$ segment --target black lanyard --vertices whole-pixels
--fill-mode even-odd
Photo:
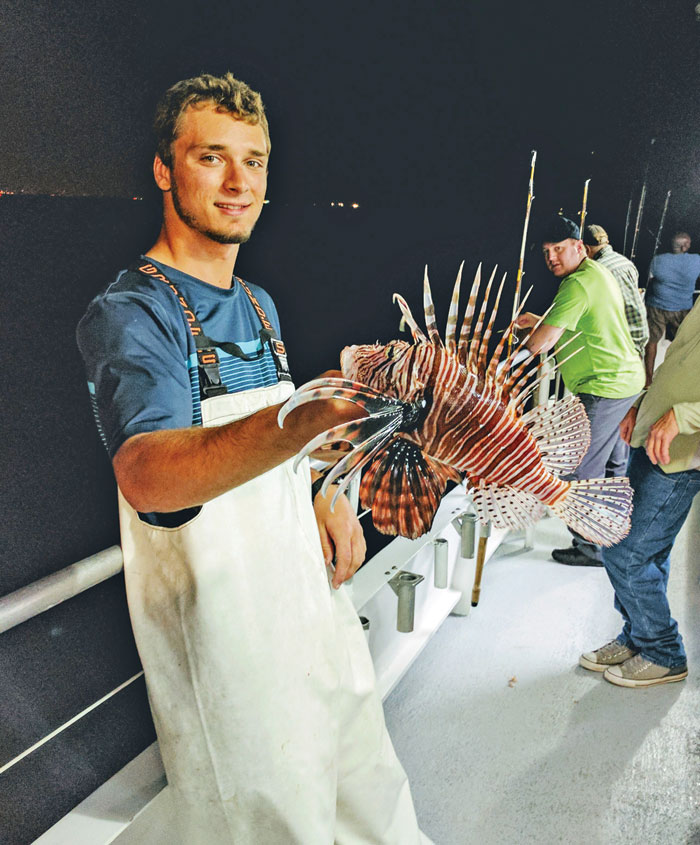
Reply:
[[[285,346],[276,336],[275,330],[257,299],[244,281],[234,276],[233,281],[239,283],[248,297],[261,322],[262,327],[259,332],[260,350],[248,356],[236,343],[214,341],[206,336],[195,313],[173,282],[164,275],[160,269],[150,262],[138,262],[128,268],[129,270],[139,272],[150,278],[162,281],[172,290],[181,306],[195,344],[198,364],[201,400],[228,393],[228,391],[220,376],[220,364],[217,347],[229,354],[245,361],[259,360],[264,354],[267,343],[274,360],[278,381],[291,381]]]

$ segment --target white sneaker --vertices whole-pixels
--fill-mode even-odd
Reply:
[[[579,665],[589,670],[599,672],[605,672],[608,667],[624,663],[628,659],[635,656],[637,652],[622,644],[614,640],[592,652],[584,653],[579,657]]]
[[[671,668],[665,667],[643,658],[640,653],[619,665],[613,665],[606,669],[603,677],[609,682],[620,686],[633,687],[643,687],[680,681],[688,676],[687,664]]]

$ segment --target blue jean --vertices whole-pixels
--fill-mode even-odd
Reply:
[[[591,443],[581,462],[571,475],[566,476],[564,480],[598,478],[625,475],[628,453],[627,446],[621,438],[619,432],[619,425],[636,398],[637,394],[621,399],[611,399],[581,392],[578,396],[583,405],[589,420],[591,436]],[[569,529],[573,536],[572,545],[585,555],[598,561],[602,559],[600,546],[584,538],[573,530]]]
[[[670,554],[674,541],[686,518],[695,495],[700,489],[700,470],[690,470],[667,474],[650,462],[643,448],[632,449],[627,472],[634,491],[630,533],[618,545],[603,550],[603,562],[615,591],[615,607],[623,617],[624,625],[617,641],[641,653],[644,658],[663,666],[672,668],[686,664],[686,655],[676,621],[671,616],[666,592],[670,566]]]

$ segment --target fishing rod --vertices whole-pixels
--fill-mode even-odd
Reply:
[[[590,178],[585,181],[582,203],[582,207],[580,213],[580,237],[583,238],[584,232],[584,227],[586,214],[587,210],[588,190],[591,179]]]
[[[630,254],[630,260],[634,260],[636,253],[636,249],[644,207],[646,194],[646,179],[642,186],[638,208],[633,239]]]
[[[627,242],[629,225],[631,213],[632,201],[633,197],[631,193],[628,204],[626,218],[624,233],[623,250],[623,255],[626,255],[627,251]]]
[[[645,168],[644,178],[637,213],[634,235],[630,253],[630,260],[634,260],[636,253],[636,249],[641,223],[646,196],[648,175],[650,164],[652,149],[656,139],[652,138]]]
[[[531,150],[531,161],[526,208],[518,267],[516,278],[516,284],[511,321],[515,320],[519,304],[522,280],[524,273],[524,259],[532,202],[534,198],[534,176],[537,154],[537,150]],[[513,340],[513,336],[511,332],[508,341],[508,355],[510,355]]]
[[[663,209],[661,218],[657,232],[655,242],[652,258],[655,256],[658,250],[667,213],[671,194],[671,189],[667,193]]]
[[[657,254],[668,209],[671,192],[671,189],[667,193],[658,229],[656,235],[654,248],[652,258]],[[651,266],[650,264],[648,279],[651,278]]]

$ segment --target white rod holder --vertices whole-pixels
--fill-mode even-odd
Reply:
[[[475,545],[477,521],[478,517],[475,513],[465,513],[461,519],[461,526],[460,531],[461,545],[460,556],[466,559],[473,559],[475,554]]]
[[[411,572],[401,570],[388,582],[398,597],[397,618],[397,631],[404,633],[411,633],[414,629],[415,597],[415,591],[417,584],[424,580],[424,576]]]
[[[434,587],[440,589],[445,589],[448,585],[448,541],[444,538],[437,538],[433,541],[434,549]]]

